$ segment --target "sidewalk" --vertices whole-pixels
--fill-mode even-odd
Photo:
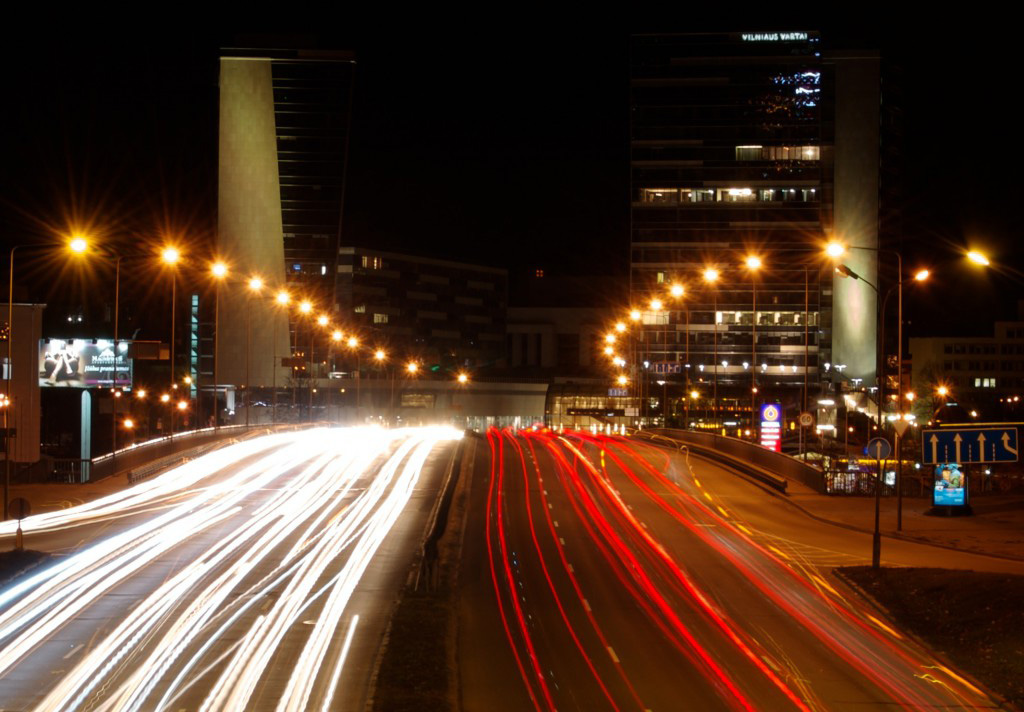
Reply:
[[[902,510],[902,531],[896,530],[897,502],[895,497],[882,497],[880,509],[880,530],[883,535],[918,541],[949,548],[1020,560],[1024,560],[1024,494],[985,494],[971,496],[970,503],[974,514],[969,516],[930,516],[931,498],[903,497]],[[788,480],[787,494],[780,495],[813,517],[851,528],[868,532],[874,532],[874,498],[862,496],[835,496],[823,495],[796,481]]]

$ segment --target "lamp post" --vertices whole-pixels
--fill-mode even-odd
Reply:
[[[720,276],[718,270],[710,267],[704,270],[703,274],[703,278],[706,283],[712,286],[713,304],[713,311],[712,315],[713,323],[713,365],[714,369],[713,380],[713,397],[714,419],[717,426],[719,413],[718,392],[718,365],[717,348],[718,344],[717,313],[717,291],[714,286]]]
[[[687,371],[684,389],[688,388],[688,370],[686,366],[689,360],[688,355],[689,342],[688,327],[688,305],[686,311],[686,324],[684,334],[687,342],[685,348],[685,360],[682,368]],[[685,289],[683,285],[678,283],[673,283],[668,290],[671,298],[678,301],[685,296]],[[667,337],[668,326],[671,326],[671,310],[669,310],[666,325],[666,341]],[[677,346],[678,335],[673,333],[673,344]],[[684,409],[688,412],[687,398],[683,397]],[[666,392],[665,396],[667,404],[667,377],[666,380]],[[668,427],[667,419],[664,427]]]
[[[278,394],[276,384],[276,377],[278,369],[277,341],[276,336],[276,324],[277,320],[275,316],[272,342],[273,340],[272,352],[273,356],[272,369],[272,422],[277,424],[277,408]],[[290,301],[290,295],[286,290],[280,290],[275,297],[275,305],[286,308]]]
[[[258,276],[254,276],[249,279],[248,284],[246,318],[246,361],[245,365],[246,383],[246,426],[250,426],[251,394],[250,365],[251,343],[251,325],[252,295],[260,293],[263,287],[263,280]]]
[[[654,316],[656,321],[660,320],[663,303],[661,299],[653,298],[650,302],[650,309]],[[647,401],[648,420],[650,420],[650,375],[650,364],[645,368],[644,381],[644,387],[646,388],[648,396],[645,400]],[[667,362],[667,332],[662,331],[665,338],[664,351],[664,362]],[[648,348],[648,361],[654,356]],[[662,409],[664,415],[664,402],[662,402]]]
[[[374,353],[374,361],[377,366],[378,370],[378,376],[377,380],[380,381],[380,375],[379,371],[382,367],[387,358],[387,354],[383,349],[377,348]]]
[[[756,275],[762,264],[761,258],[755,255],[748,255],[745,260],[745,265],[750,274],[752,291],[752,336],[751,359],[751,429],[755,434],[756,441],[756,400],[758,391],[757,384],[757,359],[756,354],[757,332],[757,306]]]
[[[214,333],[214,374],[213,395],[214,427],[215,431],[219,430],[220,413],[219,400],[219,355],[218,351],[219,341],[219,298],[221,282],[225,279],[228,273],[228,267],[223,261],[217,261],[211,267],[211,273],[215,280],[215,310]]]
[[[356,370],[355,374],[357,399],[356,406],[357,423],[359,419],[359,413],[361,405],[361,378],[359,344],[358,338],[354,336],[350,336],[346,342],[349,349],[355,352],[356,360]]]
[[[12,349],[14,332],[13,315],[13,300],[14,268],[16,251],[26,246],[16,245],[11,248],[9,255],[9,288],[7,332],[5,392],[3,396],[4,419],[5,457],[3,493],[3,520],[9,519],[9,493],[12,455],[11,448],[11,430],[10,426],[11,416],[10,412],[13,407],[13,400],[11,391],[13,366],[12,357]],[[87,240],[77,235],[68,241],[67,246],[70,252],[74,254],[83,254],[88,248]]]
[[[161,261],[171,269],[171,281],[172,285],[171,300],[171,310],[169,350],[169,384],[174,384],[176,380],[175,370],[176,304],[176,282],[177,272],[176,268],[181,256],[179,250],[173,246],[166,246],[161,252]],[[174,433],[174,414],[172,410],[169,419],[169,431],[172,438]]]

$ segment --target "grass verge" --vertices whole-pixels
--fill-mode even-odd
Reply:
[[[32,550],[9,550],[0,553],[0,588],[5,587],[26,572],[49,559],[50,555],[46,553]]]
[[[957,667],[973,676],[1019,709],[1024,709],[1024,597],[1024,576],[925,568],[873,568],[862,566],[836,569],[839,575],[860,587],[886,608],[902,629],[910,632],[947,656]]]

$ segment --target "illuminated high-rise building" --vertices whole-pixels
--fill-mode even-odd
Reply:
[[[631,298],[645,325],[641,350],[649,371],[694,386],[710,399],[713,391],[723,411],[741,414],[762,400],[778,400],[801,409],[839,379],[874,385],[876,365],[876,294],[878,261],[880,209],[888,188],[881,148],[892,116],[882,99],[881,62],[877,52],[827,51],[818,32],[785,32],[636,35],[631,43]],[[864,279],[836,279],[821,249],[832,238],[854,247],[840,261]],[[683,286],[685,295],[672,297],[672,284]],[[718,273],[714,281],[703,277],[709,267]]]
[[[217,247],[222,256],[243,273],[233,275],[241,283],[253,272],[274,288],[284,285],[294,296],[311,299],[322,312],[337,310],[338,251],[341,244],[344,197],[355,61],[351,53],[338,51],[225,49],[220,60],[220,100],[218,226]],[[218,379],[221,384],[238,385],[245,383],[247,365],[249,382],[254,386],[269,386],[274,379],[268,354],[291,355],[288,318],[268,297],[255,298],[240,285],[221,290],[218,347]],[[278,363],[277,385],[283,385],[290,372]]]

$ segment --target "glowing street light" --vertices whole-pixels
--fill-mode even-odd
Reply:
[[[966,253],[966,257],[972,262],[981,266],[989,266],[990,262],[986,255],[976,250],[972,250]]]
[[[317,323],[321,326],[326,326],[329,322],[328,316],[324,315],[320,315],[317,319]]]
[[[254,276],[249,279],[248,284],[249,289],[254,292],[260,292],[264,285],[263,279],[257,276]]]
[[[651,300],[650,305],[651,310],[656,312],[661,310],[663,306],[663,302],[659,299],[655,298]]]
[[[68,247],[71,252],[79,254],[85,253],[88,249],[88,242],[84,237],[78,236],[74,236],[68,243]]]
[[[676,283],[671,286],[669,291],[672,297],[677,298],[682,297],[685,293],[685,288],[680,284]]]
[[[616,341],[617,336],[613,333],[609,333],[605,335],[605,342],[609,344],[614,344]]]
[[[181,252],[175,246],[167,246],[160,252],[161,261],[168,265],[175,265],[181,260]]]
[[[313,305],[309,300],[303,300],[299,305],[299,311],[303,314],[308,314],[312,311]]]
[[[617,379],[617,382],[619,386],[624,386],[628,385],[629,379],[628,381],[628,377],[624,375],[620,375]]]
[[[382,349],[377,349],[374,354],[375,361],[382,362],[386,359],[386,352]]]
[[[288,292],[283,289],[276,294],[275,298],[276,302],[280,305],[287,305],[290,301],[290,296]]]
[[[470,380],[467,374],[461,371],[457,376],[456,380],[460,384],[465,385]]]
[[[419,365],[415,362],[409,362],[406,367],[406,371],[410,374],[416,374],[419,369]]]
[[[841,243],[837,241],[832,241],[825,246],[825,254],[830,258],[837,259],[843,256],[846,252],[846,247]]]
[[[614,328],[617,332],[622,333],[626,331],[627,327],[625,323],[620,321],[616,323]]]

